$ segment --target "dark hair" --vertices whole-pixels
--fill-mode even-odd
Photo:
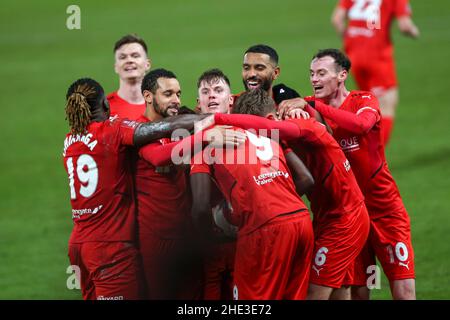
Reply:
[[[343,69],[349,72],[351,67],[351,62],[347,56],[344,53],[337,49],[329,48],[331,49],[324,49],[320,50],[313,56],[313,60],[317,58],[318,59],[328,56],[332,57],[335,61],[335,64],[341,69]]]
[[[148,51],[147,46],[144,40],[136,34],[130,34],[126,35],[121,38],[115,43],[113,52],[115,53],[120,47],[126,44],[133,43],[137,43],[141,45],[146,53],[147,55],[148,53]]]
[[[158,89],[158,85],[157,80],[160,78],[177,79],[176,75],[172,72],[162,68],[160,68],[151,71],[145,75],[141,85],[141,92],[143,93],[145,89],[155,94],[157,89]]]
[[[72,83],[69,88],[66,95],[66,108],[65,106],[66,119],[69,123],[71,129],[71,133],[76,134],[81,134],[85,132],[87,126],[91,120],[91,110],[98,105],[99,105],[104,96],[104,91],[101,85],[96,81],[90,78],[81,78]]]
[[[239,114],[248,114],[262,116],[266,116],[267,114],[276,110],[275,103],[273,99],[269,95],[266,91],[259,87],[258,89],[247,91],[240,95],[233,106],[232,113]]]
[[[229,87],[231,87],[229,79],[220,69],[215,68],[206,71],[200,76],[197,82],[197,88],[200,88],[201,82],[205,81],[205,82],[209,84],[213,83],[222,79],[226,82]]]
[[[276,50],[269,46],[262,44],[257,44],[259,45],[250,46],[252,47],[248,48],[244,55],[248,53],[260,53],[269,55],[270,59],[271,60],[277,65],[278,65],[279,59],[279,57],[276,51]]]

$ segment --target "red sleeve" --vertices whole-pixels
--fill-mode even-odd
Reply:
[[[187,150],[190,153],[201,150],[202,145],[203,141],[203,130],[193,135],[185,138],[179,141],[173,142],[166,144],[162,144],[159,142],[152,143],[147,145],[143,147],[139,150],[139,154],[142,158],[156,167],[160,166],[164,166],[172,163],[172,154],[175,150],[175,146],[178,152],[177,157],[182,157],[185,155]]]
[[[364,107],[358,110],[357,114],[347,111],[338,109],[327,105],[322,102],[315,100],[315,106],[316,110],[320,112],[323,116],[332,120],[339,126],[353,133],[358,134],[363,134],[368,132],[380,119],[380,117],[376,111],[376,110],[370,107]]]
[[[283,140],[290,141],[288,140],[298,139],[300,132],[298,126],[290,122],[284,121],[276,121],[267,119],[263,117],[251,115],[237,114],[225,114],[215,113],[215,123],[219,125],[230,125],[242,128],[246,130],[252,129],[257,130],[255,129],[278,130],[279,132],[279,137]]]
[[[308,104],[305,108],[304,110],[310,114],[310,116],[316,119],[317,119],[317,114],[318,112]]]
[[[397,18],[403,16],[411,16],[412,13],[411,8],[409,2],[409,0],[395,0],[395,2],[394,13]]]
[[[300,133],[299,138],[304,142],[310,145],[322,145],[321,137],[325,134],[327,134],[326,126],[312,118],[310,119],[295,119],[285,120],[291,122],[295,124],[299,127]]]
[[[134,143],[134,133],[136,128],[139,124],[139,122],[133,121],[132,121],[125,119],[114,118],[111,120],[107,120],[113,124],[118,126],[118,136],[119,144],[124,145],[132,146]]]
[[[348,10],[352,7],[353,3],[352,0],[340,0],[338,4],[338,7],[340,7],[344,9]]]

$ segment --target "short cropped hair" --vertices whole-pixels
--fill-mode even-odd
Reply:
[[[260,116],[264,117],[268,114],[276,111],[275,101],[272,99],[266,91],[259,87],[258,89],[247,91],[240,95],[233,106],[232,113],[237,114],[248,114]]]
[[[206,71],[200,76],[197,82],[197,88],[200,88],[201,83],[204,81],[209,84],[213,83],[217,81],[224,80],[231,89],[231,87],[229,79],[220,69],[215,68]]]
[[[337,49],[329,48],[331,49],[324,49],[320,50],[314,55],[312,60],[317,59],[315,58],[319,59],[328,56],[332,57],[335,61],[335,63],[339,68],[341,70],[343,69],[349,72],[351,67],[351,62],[349,58],[341,51]]]
[[[177,79],[176,75],[172,72],[168,70],[161,68],[159,68],[151,71],[145,75],[141,85],[141,90],[142,94],[146,89],[154,94],[155,94],[157,89],[158,89],[158,85],[157,80],[160,78]]]
[[[119,48],[126,44],[135,43],[137,43],[141,45],[146,53],[147,55],[148,53],[148,49],[146,44],[144,40],[136,34],[127,34],[121,38],[115,43],[113,52],[115,53]]]
[[[259,45],[250,46],[252,47],[248,48],[244,55],[248,53],[259,53],[266,54],[271,58],[269,59],[277,65],[278,65],[279,59],[279,57],[275,49],[267,45],[261,44],[257,44]]]

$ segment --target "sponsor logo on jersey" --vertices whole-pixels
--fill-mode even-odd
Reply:
[[[359,141],[357,136],[352,136],[354,137],[344,138],[339,141],[339,143],[343,151],[348,152],[352,152],[360,149]]]
[[[103,205],[99,205],[93,209],[92,208],[78,209],[72,209],[72,219],[78,219],[82,216],[86,214],[96,214],[102,209]]]
[[[347,172],[350,171],[351,168],[350,163],[348,159],[346,159],[343,164],[345,169]]]
[[[288,173],[281,171],[276,171],[274,172],[270,172],[261,174],[257,176],[253,176],[253,178],[256,184],[259,185],[265,185],[265,184],[273,182],[275,178],[279,177],[283,177],[287,179],[289,178],[289,173]]]

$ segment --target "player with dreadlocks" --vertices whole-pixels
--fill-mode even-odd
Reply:
[[[93,79],[85,78],[75,81],[69,88],[66,96],[67,102],[65,110],[70,129],[64,142],[63,157],[65,168],[68,174],[74,227],[69,242],[69,256],[71,264],[78,267],[83,299],[138,299],[142,297],[140,276],[141,272],[135,241],[135,197],[132,177],[128,164],[127,149],[132,146],[140,146],[169,135],[176,128],[192,129],[195,121],[199,120],[204,116],[192,115],[175,116],[161,121],[142,124],[138,122],[109,117],[109,105],[101,85]]]

